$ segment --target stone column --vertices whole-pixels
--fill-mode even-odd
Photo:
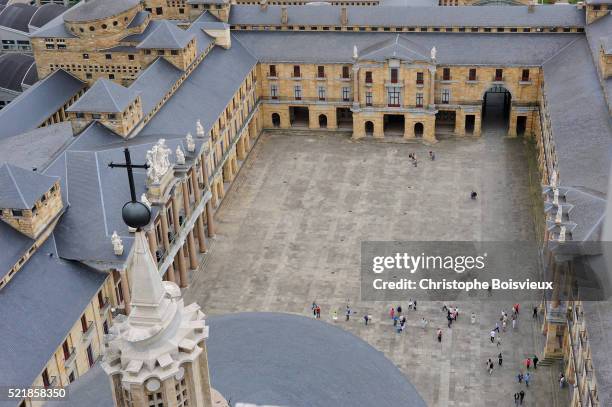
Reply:
[[[175,257],[178,263],[179,273],[179,277],[180,281],[179,285],[182,289],[183,288],[187,287],[187,278],[186,265],[185,263],[183,245],[181,245]]]
[[[166,271],[167,280],[172,282],[176,282],[174,267],[172,263],[168,266],[168,267]]]
[[[517,117],[515,109],[511,106],[510,114],[509,118],[508,137],[517,137],[516,129],[517,125]]]
[[[360,99],[359,76],[359,67],[357,63],[355,62],[352,67],[353,73],[353,107],[354,109],[358,109],[360,105]]]
[[[120,270],[121,282],[121,289],[124,302],[124,306],[126,314],[127,315],[129,315],[131,311],[131,297],[129,288],[129,284],[126,270],[122,270],[121,272]]]
[[[211,202],[212,201],[208,200],[205,207],[207,219],[208,231],[208,237],[214,237],[214,222],[212,214],[212,207]],[[209,182],[208,175],[208,170],[205,161],[202,161],[202,168],[204,176],[204,183],[206,188],[212,192]]]
[[[180,286],[182,288],[186,287],[186,268],[183,249],[182,244],[177,254],[178,258],[179,273],[181,281]],[[177,195],[173,194],[172,199],[172,207],[174,222],[175,233],[178,237],[180,231],[179,216],[178,206],[176,196]]]
[[[431,110],[435,109],[435,86],[436,68],[437,67],[433,66],[429,68],[430,75],[429,94],[429,101],[428,105]]]
[[[403,138],[406,139],[411,139],[415,138],[414,131],[414,123],[410,120],[409,119],[409,115],[407,114],[405,115],[404,116],[404,122],[405,120],[404,127],[404,133]]]
[[[456,109],[455,126],[454,131],[455,135],[460,136],[465,136],[465,113],[462,109],[458,109],[457,111]]]
[[[196,253],[195,243],[193,234],[193,230],[189,232],[187,241],[188,241],[189,256],[190,266],[191,269],[197,269],[198,265],[198,261]]]
[[[246,155],[245,151],[244,144],[245,135],[243,134],[240,138],[237,143],[236,150],[237,148],[237,158],[242,161],[244,160]]]
[[[482,127],[482,115],[480,114],[475,114],[474,128],[473,135],[473,136],[478,137],[482,136],[481,135]]]
[[[199,249],[200,253],[205,253],[207,250],[206,242],[205,238],[204,225],[202,217],[202,214],[199,215],[196,221],[196,232],[197,230]]]

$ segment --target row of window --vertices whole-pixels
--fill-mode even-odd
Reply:
[[[104,30],[109,29],[108,25],[104,23],[105,24],[101,24],[100,28]],[[111,24],[114,28],[118,25],[118,21],[114,20]],[[93,26],[89,26],[88,29],[91,32],[93,32],[97,29]],[[84,33],[85,31],[84,27],[80,27],[78,28],[79,32]],[[76,28],[74,27],[70,27],[71,32],[76,32]],[[128,18],[126,15],[124,18],[124,22],[128,22]]]
[[[442,80],[447,81],[452,80],[451,69],[449,68],[443,68]],[[468,74],[468,81],[477,81],[477,70],[474,68],[470,68]],[[521,81],[526,82],[530,80],[530,69],[523,69],[521,75]],[[504,81],[503,69],[496,69],[494,79],[496,81]]]
[[[31,50],[31,46],[29,41],[27,40],[2,40],[2,50],[7,51],[29,51]]]
[[[346,102],[350,101],[351,91],[351,87],[341,87],[341,100]],[[271,99],[279,99],[279,88],[278,84],[270,84],[270,95]],[[302,86],[298,84],[294,86],[294,97],[297,101],[302,99]],[[318,86],[318,96],[319,100],[326,100],[326,86]]]
[[[341,77],[344,79],[350,79],[350,66],[342,66],[342,72]],[[293,78],[298,78],[302,77],[301,73],[301,69],[300,65],[293,65]],[[325,66],[317,66],[317,78],[321,79],[326,77],[325,70]],[[276,65],[269,65],[269,77],[277,77],[277,72]]]

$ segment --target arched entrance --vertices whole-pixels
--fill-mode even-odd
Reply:
[[[277,113],[273,113],[272,116],[272,123],[274,128],[280,127],[281,119],[280,120],[280,115]]]
[[[423,123],[419,122],[416,122],[414,126],[414,133],[415,137],[420,138],[422,138],[424,133],[424,127]]]
[[[324,114],[320,114],[318,118],[319,123],[319,127],[323,128],[327,128],[327,116]]]
[[[507,127],[511,108],[511,93],[503,86],[496,85],[491,87],[484,93],[483,98],[482,112],[483,118],[483,125],[490,127]]]
[[[372,121],[366,121],[365,124],[365,135],[368,136],[373,136],[374,130],[374,125]]]
[[[383,129],[385,137],[390,136],[400,136],[400,137],[404,135],[405,119],[404,115],[390,114],[385,114],[383,118]]]

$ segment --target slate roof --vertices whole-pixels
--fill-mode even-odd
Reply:
[[[194,34],[196,38],[197,56],[199,56],[212,44],[214,44],[215,40],[214,38],[204,32],[203,29],[205,27],[209,24],[216,24],[211,22],[201,21],[196,21],[190,25],[190,26],[186,31]]]
[[[143,11],[138,11],[132,20],[127,27],[128,28],[132,28],[140,26],[146,19],[150,13],[146,11],[142,10]]]
[[[51,236],[32,256],[0,292],[0,308],[5,316],[10,314],[10,318],[0,318],[0,345],[3,351],[0,361],[0,385],[29,386],[40,375],[45,364],[49,361],[87,305],[101,287],[106,276],[80,264],[59,259]]]
[[[154,30],[141,42],[137,45],[137,48],[142,49],[184,49],[194,36],[194,35],[186,32],[186,31],[179,28],[174,24],[166,20],[160,20]]]
[[[578,188],[588,191],[595,191],[603,194],[607,192],[612,152],[612,134],[607,106],[586,38],[580,37],[558,54],[543,64],[545,96],[550,117],[558,164],[560,181],[561,185]]]
[[[170,135],[184,135],[188,132],[195,134],[195,123],[199,118],[206,132],[211,129],[215,122],[228,104],[246,76],[255,65],[257,61],[239,41],[233,39],[231,48],[227,50],[219,47],[214,48],[184,82],[174,95],[147,124],[140,133],[144,135],[158,135],[166,137]]]
[[[402,33],[398,37],[407,39],[419,46],[427,56],[432,47],[437,47],[437,64],[470,65],[540,66],[543,62],[552,57],[572,41],[583,36],[582,34],[521,34],[445,33]],[[379,32],[361,32],[357,33],[341,32],[288,32],[236,31],[231,34],[236,38],[261,62],[295,62],[352,63],[353,45],[357,45],[360,56],[369,47],[381,42],[394,40],[398,34]]]
[[[365,60],[384,61],[390,58],[403,60],[408,62],[419,61],[427,61],[431,58],[428,56],[428,50],[416,43],[399,34],[392,38],[386,39],[368,47],[359,55],[359,60]]]
[[[23,209],[31,209],[39,198],[50,189],[53,184],[58,180],[58,177],[47,176],[40,173],[25,169],[9,164],[2,164],[0,167],[0,184],[2,187],[0,190],[0,208]]]
[[[70,22],[83,22],[104,19],[119,14],[139,5],[139,0],[89,0],[80,2],[64,14],[64,20]]]
[[[41,27],[49,22],[66,11],[67,8],[58,4],[52,3],[51,3],[40,6],[34,14],[29,22],[30,26],[38,28]]]
[[[26,33],[30,32],[28,25],[30,20],[37,10],[37,7],[22,3],[17,3],[6,6],[0,13],[0,26],[8,27]]]
[[[110,80],[101,78],[97,80],[91,88],[84,94],[71,106],[66,110],[69,112],[84,112],[107,113],[119,113],[125,111],[130,104],[136,99],[138,93],[131,89],[126,88]]]
[[[10,270],[24,254],[34,243],[34,240],[26,236],[4,222],[0,221],[0,246],[3,250],[0,250],[0,279],[4,278]]]
[[[37,82],[0,111],[0,139],[13,136],[33,130],[39,126],[66,103],[79,91],[85,87],[84,83],[70,74],[62,70],[57,70],[45,78]]]
[[[4,137],[0,134],[0,163],[5,162],[16,165],[26,165],[30,168],[37,168],[39,172],[44,169],[56,156],[63,149],[73,140],[73,133],[71,124],[68,122],[62,122],[51,125],[38,128],[28,132],[8,137]]]
[[[160,101],[170,90],[183,73],[183,72],[163,58],[158,58],[142,72],[134,82],[129,87],[130,90],[140,94],[142,102],[143,112],[145,116],[151,112]]]
[[[40,28],[30,33],[30,37],[35,38],[47,37],[66,38],[74,38],[77,36],[67,29],[64,23],[63,14],[61,14],[50,21],[46,24]]]
[[[425,407],[425,403],[417,391],[393,363],[380,352],[356,336],[338,327],[301,316],[277,313],[239,313],[207,318],[207,323],[210,327],[210,336],[207,342],[211,385],[235,405],[313,407],[345,406],[358,407],[384,406]],[[103,370],[97,367],[69,387],[70,399],[66,402],[48,402],[44,407],[76,407],[85,399],[90,407],[113,407],[110,383]],[[246,335],[235,335],[239,331]]]
[[[11,90],[15,92],[21,92],[24,90],[21,84],[30,85],[34,84],[38,79],[35,62],[34,58],[31,55],[15,53],[8,53],[6,54],[0,55],[0,88]]]
[[[530,13],[527,6],[447,7],[404,7],[384,6],[370,7],[356,6],[347,8],[348,26],[435,26],[495,27],[499,26],[510,27],[585,27],[584,12],[573,6],[538,6]],[[321,7],[307,6],[286,6],[289,25],[340,25],[341,7],[325,7],[325,13],[321,13]],[[260,7],[244,5],[233,5],[231,9],[229,23],[233,25],[281,25],[281,6],[268,6],[266,10],[261,10]]]

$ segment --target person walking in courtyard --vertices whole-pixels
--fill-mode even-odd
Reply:
[[[512,321],[512,328],[515,329],[516,329],[517,323],[516,315],[515,317],[513,314]]]
[[[470,197],[472,200],[476,200],[477,198],[477,192],[473,191],[472,191],[470,195]]]
[[[316,317],[316,310],[317,306],[316,301],[313,301],[311,308],[313,312],[313,316]]]
[[[333,321],[337,321],[338,319],[338,310],[334,310],[332,316]]]
[[[364,318],[365,325],[367,326],[370,318],[369,319],[369,315],[365,314],[363,318]]]
[[[529,370],[531,366],[531,360],[530,358],[526,358],[524,361],[524,364],[527,370]]]
[[[521,384],[523,380],[524,376],[523,376],[522,372],[519,372],[517,376],[518,383]]]
[[[399,317],[400,316],[401,316],[402,313],[402,309],[401,305],[398,305],[396,309],[396,311]]]
[[[426,329],[426,327],[428,323],[428,322],[423,316],[421,323],[422,328],[425,329]]]
[[[535,305],[533,309],[533,313],[532,317],[535,319],[539,318],[538,317],[538,307],[536,306]]]
[[[351,312],[351,309],[349,305],[347,303],[346,310],[346,321],[349,321]]]
[[[565,387],[565,383],[566,381],[565,377],[563,373],[560,373],[559,378],[559,382],[560,388],[564,388]]]
[[[514,401],[516,407],[517,405],[518,407],[519,403],[520,396],[518,392],[517,391],[514,395]]]
[[[321,309],[319,305],[317,305],[315,309],[315,317],[318,319],[320,319],[321,313]]]
[[[531,378],[531,374],[528,372],[527,372],[524,377],[524,382],[525,380],[526,387],[529,387],[529,383]]]
[[[437,334],[437,338],[439,343],[441,343],[442,339],[442,330],[439,328],[438,327]]]
[[[391,307],[389,314],[391,319],[394,319],[395,313],[395,308],[393,307]]]
[[[501,351],[498,355],[498,363],[501,368],[503,361],[502,354]]]
[[[494,364],[492,360],[490,359],[488,359],[487,363],[488,371],[490,375],[493,373],[494,368]]]
[[[475,324],[476,320],[476,316],[474,312],[472,312],[471,315],[471,323],[472,325]]]
[[[538,355],[534,355],[533,359],[532,357],[532,362],[535,370],[536,368],[537,370],[537,364],[539,360],[537,356]]]
[[[435,160],[435,153],[433,151],[429,151],[430,160],[433,161]]]
[[[498,335],[497,338],[497,343],[496,345],[498,348],[501,347],[502,343],[502,339],[500,335]]]
[[[494,343],[495,342],[496,332],[497,331],[493,330],[490,333],[490,339],[491,343]]]
[[[525,394],[525,393],[522,389],[519,394],[520,405],[522,405],[524,400]]]
[[[415,299],[413,306],[413,310],[416,311],[417,311],[417,302]]]

